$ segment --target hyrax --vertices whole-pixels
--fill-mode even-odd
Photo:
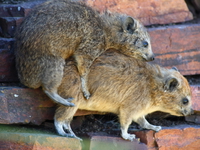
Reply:
[[[76,137],[70,127],[70,122],[77,109],[113,113],[118,115],[121,126],[121,134],[124,139],[132,141],[136,136],[132,134],[128,134],[128,128],[132,121],[138,123],[142,128],[151,129],[157,131],[161,130],[160,126],[151,125],[145,118],[146,115],[153,112],[158,111],[169,113],[176,116],[185,116],[192,113],[191,102],[191,91],[187,80],[175,69],[166,69],[156,65],[152,65],[146,62],[120,54],[119,51],[108,50],[95,60],[88,75],[89,79],[88,84],[89,90],[92,94],[89,101],[85,101],[80,89],[81,82],[79,78],[79,74],[73,61],[67,61],[62,82],[62,83],[58,89],[59,94],[64,97],[71,95],[75,98],[74,101],[75,107],[70,107],[60,106],[56,111],[54,122],[58,133],[63,136],[72,137]],[[68,129],[69,133],[64,132]]]
[[[87,76],[91,65],[98,56],[109,48],[121,49],[121,52],[127,55],[148,61],[154,60],[154,56],[151,49],[150,38],[145,28],[137,20],[125,15],[113,14],[105,13],[101,15],[96,12],[89,7],[81,3],[75,2],[71,2],[68,0],[51,0],[53,1],[48,1],[36,7],[24,20],[17,30],[15,38],[16,38],[16,65],[20,81],[25,85],[32,88],[37,88],[41,86],[46,94],[53,100],[58,103],[70,106],[74,105],[68,101],[72,100],[69,94],[68,98],[64,99],[57,94],[57,89],[61,83],[66,58],[67,59],[72,56],[75,58],[78,71],[81,78],[82,88],[85,97],[88,99],[90,96],[87,86]]]

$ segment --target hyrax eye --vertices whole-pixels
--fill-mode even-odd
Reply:
[[[186,105],[190,102],[189,101],[187,98],[183,98],[185,99],[182,99],[182,103],[185,105]]]
[[[144,47],[148,47],[148,42],[147,41],[143,41],[142,43]]]

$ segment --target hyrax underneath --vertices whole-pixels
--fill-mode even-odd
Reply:
[[[85,97],[88,99],[90,96],[87,86],[87,76],[90,67],[93,62],[98,56],[109,48],[121,49],[121,52],[127,55],[148,61],[154,60],[154,57],[151,48],[150,39],[146,29],[137,20],[125,15],[111,14],[106,13],[101,15],[96,12],[89,7],[81,3],[75,2],[71,2],[68,0],[51,0],[53,1],[48,1],[36,7],[24,20],[17,30],[15,38],[16,38],[16,67],[20,81],[25,85],[32,88],[37,88],[41,86],[46,94],[53,100],[58,103],[70,106],[74,105],[69,102],[71,98],[64,99],[57,94],[57,89],[61,83],[66,58],[67,59],[72,56],[75,58],[79,74],[81,78],[82,88]]]
[[[76,137],[70,127],[70,122],[77,109],[113,113],[118,115],[121,126],[121,134],[124,139],[132,141],[136,136],[132,134],[128,134],[128,128],[132,121],[136,122],[143,128],[159,131],[162,127],[151,125],[145,118],[146,115],[153,112],[158,111],[169,113],[176,116],[185,116],[192,113],[191,102],[191,92],[190,87],[186,79],[175,69],[166,69],[156,65],[152,65],[146,62],[125,56],[116,51],[108,50],[98,58],[94,62],[88,75],[89,79],[88,84],[89,90],[92,94],[89,101],[85,101],[80,89],[81,82],[79,78],[79,74],[73,61],[67,61],[62,82],[62,83],[58,89],[59,94],[64,97],[71,95],[75,98],[74,101],[75,107],[70,107],[60,106],[56,111],[54,123],[58,133],[63,136],[72,137]],[[69,133],[66,132],[68,129]]]

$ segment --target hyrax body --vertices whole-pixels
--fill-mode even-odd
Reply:
[[[73,62],[73,61],[66,62],[64,77],[61,85],[58,89],[59,94],[64,97],[67,97],[73,94],[75,107],[70,107],[60,106],[56,111],[54,123],[58,133],[61,135],[69,137],[76,137],[70,127],[70,121],[72,120],[73,116],[78,109],[93,111],[106,112],[117,114],[121,125],[121,134],[124,139],[129,140],[133,140],[136,135],[127,134],[128,128],[132,121],[136,122],[143,128],[159,131],[162,127],[149,124],[145,118],[146,115],[153,112],[158,111],[169,113],[176,116],[185,116],[192,113],[191,102],[191,91],[187,81],[176,69],[166,69],[156,65],[150,65],[149,63],[129,57],[112,50],[108,50],[98,58],[95,61],[91,67],[91,71],[88,75],[89,79],[88,83],[89,91],[93,93],[89,101],[85,101],[81,92],[79,75]],[[64,132],[68,129],[69,133]]]
[[[82,84],[82,89],[84,96],[88,99],[90,95],[87,86],[87,76],[90,67],[93,62],[98,56],[109,48],[121,49],[121,52],[127,55],[148,61],[154,60],[154,57],[151,48],[149,35],[143,25],[133,18],[123,15],[106,13],[101,15],[96,12],[89,7],[81,3],[75,2],[71,2],[68,0],[51,0],[53,1],[48,1],[38,6],[27,16],[19,27],[16,32],[16,67],[20,81],[25,85],[32,88],[37,88],[42,86],[45,93],[54,101],[64,105],[73,106],[73,104],[69,102],[72,99],[64,99],[57,94],[57,89],[61,83],[66,58],[67,59],[72,56],[75,58],[79,74]]]

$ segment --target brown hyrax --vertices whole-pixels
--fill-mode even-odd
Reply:
[[[161,127],[152,125],[145,119],[146,115],[153,112],[158,111],[169,113],[176,116],[185,116],[192,113],[191,102],[191,92],[190,87],[186,79],[175,69],[166,69],[156,65],[152,65],[146,62],[120,54],[119,51],[108,50],[95,60],[88,75],[89,78],[88,83],[89,90],[92,94],[89,101],[85,101],[80,88],[81,83],[78,72],[73,61],[66,62],[62,83],[58,89],[59,94],[64,97],[71,95],[75,98],[74,101],[75,107],[60,106],[56,111],[54,122],[58,133],[63,136],[72,137],[76,137],[70,127],[70,122],[77,109],[102,112],[107,113],[113,113],[118,115],[121,126],[121,134],[124,139],[132,141],[136,136],[132,134],[128,134],[128,128],[132,121],[138,123],[142,128],[151,129],[157,131],[161,130]],[[70,133],[66,133],[67,129]]]
[[[137,20],[125,15],[105,13],[101,15],[84,4],[77,2],[71,2],[68,0],[51,0],[43,3],[32,10],[19,27],[16,32],[16,66],[21,83],[32,88],[37,88],[41,86],[46,94],[53,100],[58,103],[70,106],[74,105],[68,101],[72,100],[70,94],[68,98],[64,99],[57,94],[57,89],[61,83],[66,58],[67,59],[72,56],[75,58],[77,67],[81,81],[82,88],[85,98],[89,99],[90,95],[87,86],[87,82],[89,69],[94,60],[101,54],[109,48],[121,49],[121,53],[146,61],[150,61],[154,59],[154,55],[151,49],[150,38],[145,28]]]

